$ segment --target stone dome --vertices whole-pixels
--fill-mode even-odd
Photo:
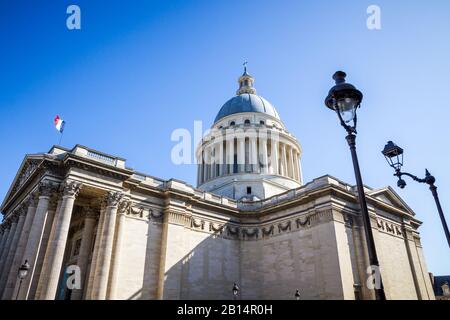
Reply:
[[[220,110],[215,118],[214,123],[225,117],[229,115],[244,112],[255,112],[264,113],[276,118],[276,119],[281,120],[275,108],[272,104],[262,97],[258,95],[250,93],[243,93],[239,95],[232,98],[225,103]]]

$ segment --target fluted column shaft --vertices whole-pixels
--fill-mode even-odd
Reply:
[[[250,151],[249,149],[250,154],[249,161],[250,159],[250,164],[251,172],[255,173],[256,172],[258,171],[259,162],[258,161],[257,141],[257,138],[254,136],[250,136],[249,140],[250,144],[249,143]]]
[[[33,296],[36,301],[42,299],[41,296],[42,288],[46,285],[43,283],[47,281],[46,276],[48,273],[48,263],[49,257],[53,254],[51,250],[51,240],[54,236],[55,228],[55,219],[60,213],[59,209],[60,209],[62,201],[61,197],[57,197],[56,202],[56,208],[54,203],[50,202],[48,211],[47,220],[45,224],[44,231],[42,238],[41,247],[42,248],[39,252],[36,262],[35,274],[34,279],[31,284],[29,294],[29,299],[32,299]]]
[[[218,147],[218,152],[219,150],[217,157],[218,161],[217,162],[219,166],[219,171],[218,176],[220,176],[224,175],[225,164],[224,157],[224,145],[222,140],[221,139],[219,143],[217,143]]]
[[[92,244],[93,237],[93,233],[96,221],[96,217],[88,207],[85,211],[84,226],[81,241],[78,258],[77,259],[77,264],[80,269],[81,275],[80,273],[81,285],[80,289],[75,289],[72,291],[71,300],[81,300],[86,283],[88,279],[87,271]]]
[[[87,289],[85,295],[85,300],[92,299],[94,285],[96,281],[96,277],[95,277],[98,266],[98,258],[102,239],[106,209],[103,201],[100,211],[99,220],[97,224],[97,228],[94,246],[94,250],[92,254],[92,257],[89,272],[89,276],[87,282]]]
[[[26,246],[23,258],[24,262],[26,259],[30,265],[30,269],[26,278],[22,282],[18,296],[18,300],[27,300],[29,294],[30,286],[34,277],[34,273],[36,265],[36,262],[41,245],[42,237],[44,232],[44,228],[48,213],[49,200],[51,195],[57,191],[57,186],[51,182],[43,181],[39,188],[39,198],[38,203]],[[15,288],[17,291],[20,283],[20,282],[17,278]]]
[[[237,154],[238,162],[238,172],[241,173],[245,171],[245,137],[242,135],[241,134],[238,138],[238,150]]]
[[[288,176],[287,167],[286,147],[286,145],[284,143],[281,146],[281,156],[282,160],[281,162],[282,166],[281,175],[286,176]]]
[[[16,228],[7,257],[5,263],[3,272],[1,273],[0,282],[0,288],[2,288],[0,291],[0,295],[4,300],[3,295],[6,291],[7,287],[7,282],[11,269],[15,254],[17,250],[17,247],[20,237],[25,220],[25,212],[22,208],[19,214]]]
[[[278,141],[274,139],[272,139],[271,144],[271,164],[272,164],[271,168],[272,172],[270,173],[278,175],[279,173],[279,158],[278,147],[279,149]]]
[[[3,294],[3,299],[12,299],[14,293],[14,289],[17,278],[18,269],[24,261],[23,257],[26,245],[36,210],[36,199],[30,198],[29,200],[24,223],[17,246],[14,256],[10,271],[7,279],[6,286],[5,290]]]
[[[290,178],[295,179],[294,169],[295,165],[293,153],[293,149],[290,145],[289,148],[289,167],[289,177],[292,177]]]
[[[209,157],[209,152],[207,148],[204,148],[203,153],[204,162],[203,171],[203,182],[204,182],[208,181],[209,177]]]
[[[54,232],[51,240],[50,238],[49,249],[48,264],[46,269],[47,273],[42,275],[44,280],[40,298],[46,300],[51,300],[55,299],[57,289],[63,261],[70,224],[75,199],[81,187],[81,183],[74,181],[66,181],[64,187],[61,205],[57,216],[54,222],[55,223]]]
[[[92,299],[97,300],[102,300],[106,298],[108,282],[111,266],[111,257],[113,245],[115,227],[118,204],[122,197],[122,193],[118,192],[109,192],[107,198],[107,203],[102,240],[99,250],[98,263],[100,267],[97,271],[96,278],[93,289]]]
[[[268,162],[269,164],[268,158],[267,139],[265,138],[260,138],[260,149],[259,147],[260,152],[261,162],[262,162],[261,171],[263,173],[269,173],[269,169]]]
[[[7,266],[7,258],[11,249],[12,249],[13,240],[15,235],[16,228],[18,223],[17,218],[12,218],[11,225],[8,237],[5,248],[0,259],[0,275],[2,275],[0,279],[0,293],[4,289],[2,281],[3,275],[10,270],[6,270]]]
[[[0,256],[1,256],[7,236],[6,231],[6,225],[2,224],[1,227],[1,231],[2,231],[1,235],[0,244]]]
[[[108,299],[118,299],[117,293],[118,289],[118,281],[120,273],[119,265],[122,258],[122,245],[123,241],[124,227],[126,219],[126,212],[129,208],[131,204],[130,200],[126,200],[119,204],[117,225],[116,230],[117,233],[115,237],[116,239],[115,244],[113,249],[111,271],[110,270],[111,278],[110,289],[107,295]]]
[[[234,136],[229,136],[227,142],[227,156],[228,172],[229,174],[233,173],[234,167]]]

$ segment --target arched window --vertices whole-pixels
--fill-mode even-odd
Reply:
[[[235,125],[235,121],[231,121],[230,124],[230,126],[234,126]]]
[[[247,118],[244,122],[245,125],[249,125],[250,124],[250,120],[248,119]]]
[[[262,120],[260,120],[260,125],[264,125],[266,123]]]

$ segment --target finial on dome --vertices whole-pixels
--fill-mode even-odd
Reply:
[[[236,94],[239,95],[246,93],[252,94],[256,94],[256,91],[254,87],[253,89],[254,78],[250,75],[247,72],[247,67],[248,63],[246,60],[243,64],[244,68],[244,73],[240,76],[238,80],[239,84],[239,89],[238,89]]]

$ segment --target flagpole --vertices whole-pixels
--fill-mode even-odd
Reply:
[[[61,141],[63,136],[63,132],[61,132],[58,144],[58,146],[61,146]]]

